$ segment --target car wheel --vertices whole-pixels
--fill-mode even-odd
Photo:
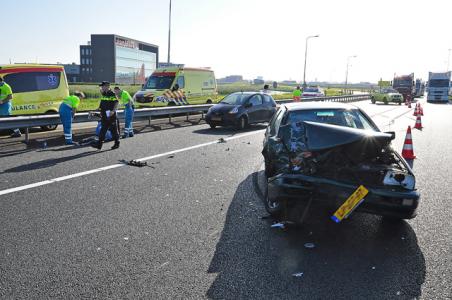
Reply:
[[[206,104],[212,104],[213,103],[211,99],[208,99],[206,102]]]
[[[264,201],[264,205],[267,212],[271,215],[276,218],[280,217],[282,214],[282,203],[278,201],[274,201],[269,198],[268,193],[268,188],[267,186],[266,196],[265,194]]]
[[[48,125],[40,126],[40,128],[44,131],[51,131],[56,130],[56,129],[58,126],[58,124],[50,124],[52,125]],[[53,115],[58,113],[54,111],[48,111],[44,113],[47,114],[51,114]]]
[[[248,125],[248,122],[246,117],[244,116],[240,117],[239,119],[237,128],[240,130],[241,130],[245,129]]]
[[[399,100],[398,105],[401,105],[402,102],[400,101]]]
[[[372,104],[375,104],[376,102],[375,98],[373,97],[371,97],[371,100]]]
[[[177,106],[176,102],[172,101],[168,102],[167,106]]]
[[[386,106],[388,103],[388,102],[387,98],[384,98],[383,101]]]
[[[55,129],[59,126],[57,124],[54,124],[50,125],[40,126],[41,130],[46,131],[50,131],[57,130]]]
[[[209,124],[209,125],[211,129],[215,129],[217,125],[213,124]]]

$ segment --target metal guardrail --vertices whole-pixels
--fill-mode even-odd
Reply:
[[[52,114],[49,115],[23,116],[0,118],[0,130],[5,130],[19,128],[25,128],[25,141],[28,142],[29,134],[29,128],[50,125],[62,124],[58,114]],[[214,104],[204,104],[202,105],[195,105],[179,106],[163,107],[139,109],[135,110],[134,115],[134,120],[148,120],[150,125],[152,117],[163,116],[168,116],[171,123],[172,115],[188,114],[201,113],[203,118],[205,113]],[[363,94],[359,95],[351,95],[327,97],[317,97],[303,98],[302,101],[321,101],[344,102],[350,102],[361,101],[370,99],[370,94]],[[73,120],[73,123],[93,122],[94,121],[86,111],[81,113],[76,113]],[[283,100],[276,100],[277,103],[283,104],[292,102],[292,99],[287,99]],[[124,119],[124,114],[123,110],[118,110],[118,119]]]

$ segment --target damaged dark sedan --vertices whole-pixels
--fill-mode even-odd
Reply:
[[[302,218],[312,202],[328,208],[328,212],[334,211],[362,185],[367,189],[368,193],[355,211],[371,213],[397,219],[415,218],[420,196],[415,187],[415,177],[409,165],[390,145],[395,136],[394,132],[382,133],[367,114],[357,107],[348,104],[325,102],[308,102],[282,105],[268,126],[265,135],[263,154],[265,162],[265,171],[268,181],[265,205],[268,212],[274,216],[288,220]]]

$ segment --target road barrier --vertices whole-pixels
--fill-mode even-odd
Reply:
[[[204,115],[213,104],[204,104],[202,105],[194,105],[178,106],[162,107],[138,109],[134,111],[134,120],[149,120],[149,125],[153,117],[158,117],[167,116],[170,123],[172,116],[186,114],[188,119],[189,114],[202,114],[201,118],[203,119]],[[25,128],[25,142],[28,142],[29,138],[29,128],[42,126],[62,124],[58,114],[51,114],[49,115],[19,116],[15,117],[14,116],[2,118],[0,120],[0,130],[5,130],[19,128]],[[362,94],[358,95],[351,95],[327,97],[321,97],[303,98],[302,101],[320,101],[343,102],[353,102],[366,100],[370,100],[370,94]],[[73,120],[73,123],[91,122],[96,121],[91,118],[91,114],[87,112],[83,112],[81,113],[76,113]],[[292,102],[292,99],[287,99],[283,100],[276,100],[277,103],[283,104]],[[124,114],[123,110],[118,110],[118,119],[124,119]]]

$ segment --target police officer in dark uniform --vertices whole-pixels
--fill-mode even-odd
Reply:
[[[111,149],[115,149],[119,148],[119,131],[116,112],[119,104],[119,102],[114,92],[110,88],[110,82],[104,81],[99,85],[102,96],[99,107],[101,114],[101,129],[99,135],[99,142],[92,146],[100,150],[103,144],[107,130],[110,130],[114,143]]]

